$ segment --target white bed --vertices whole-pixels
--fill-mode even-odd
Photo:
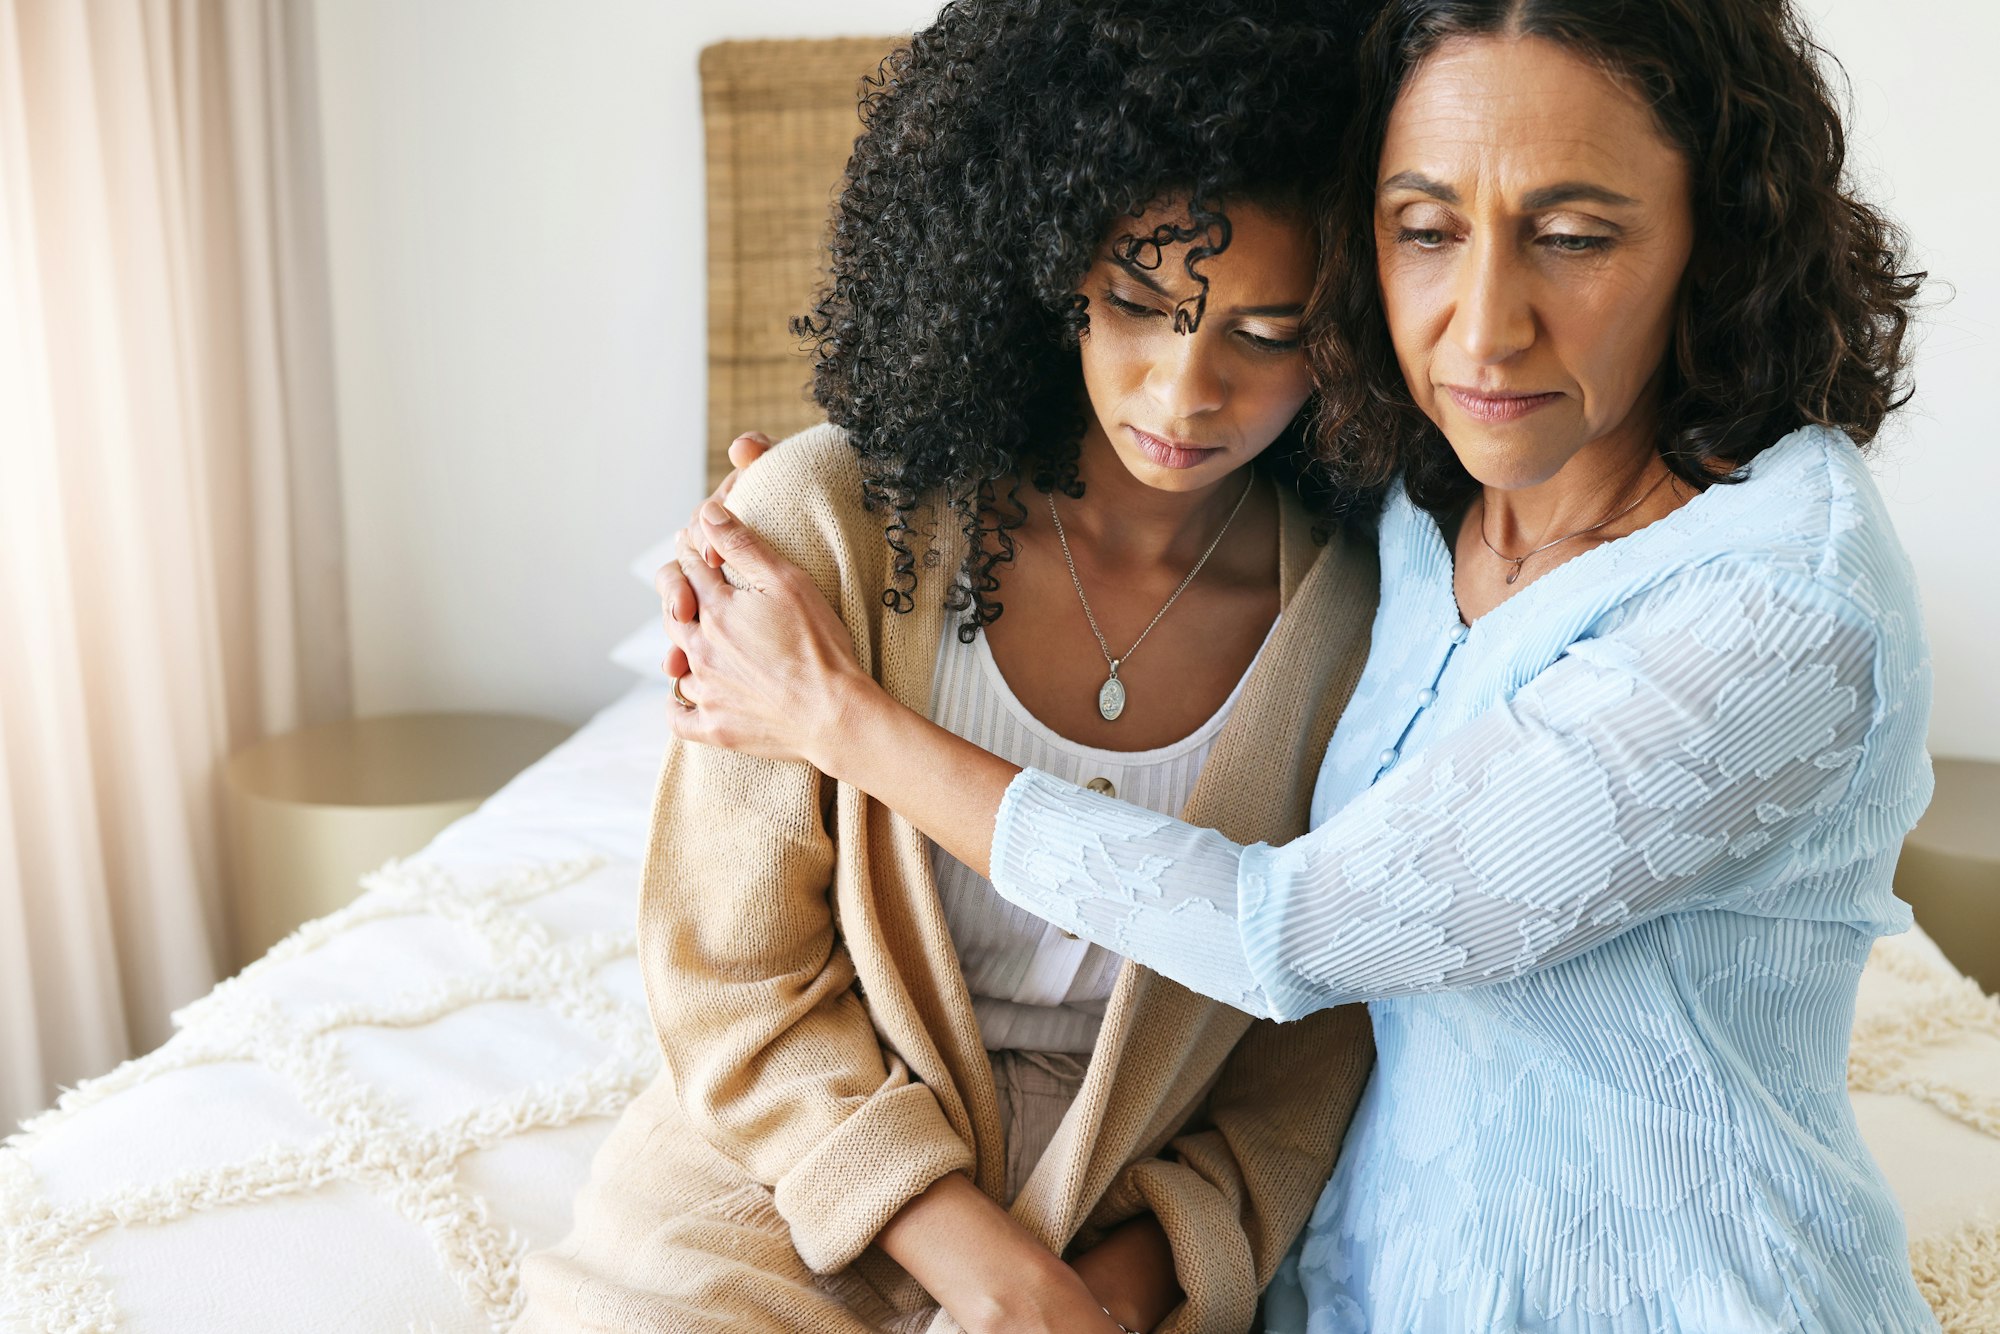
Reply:
[[[571,1199],[612,1116],[658,1069],[633,952],[634,890],[650,798],[666,736],[664,686],[641,683],[418,855],[378,873],[354,905],[308,926],[178,1017],[179,1033],[160,1049],[72,1092],[0,1150],[0,1328],[42,1331],[482,1331],[505,1325],[516,1312],[519,1258],[567,1231]]]
[[[519,1258],[568,1230],[571,1199],[611,1118],[658,1068],[633,953],[633,901],[651,791],[665,738],[665,687],[641,683],[418,855],[379,873],[355,905],[309,926],[180,1016],[180,1033],[164,1047],[72,1092],[0,1151],[0,1329],[238,1334],[502,1329],[517,1312]],[[1882,943],[1864,980],[1853,1065],[1857,1114],[1912,1219],[1914,1261],[1949,1330],[2000,1330],[2000,1234],[1977,1213],[2000,1194],[2000,1006],[1954,972],[1927,939],[1917,934]],[[623,655],[637,667],[653,650],[641,642]]]

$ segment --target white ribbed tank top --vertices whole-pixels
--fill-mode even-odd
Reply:
[[[945,917],[966,978],[986,1049],[1090,1054],[1122,959],[1099,947],[1072,938],[998,896],[986,880],[934,845],[933,865]],[[1119,798],[1163,814],[1179,815],[1242,689],[1241,679],[1217,712],[1188,736],[1160,748],[1131,752],[1100,749],[1065,739],[1027,711],[1003,678],[983,633],[964,645],[949,627],[938,649],[929,717],[942,727],[1015,764],[1044,771],[1084,786],[1103,779]]]

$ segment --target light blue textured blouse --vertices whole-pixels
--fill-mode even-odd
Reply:
[[[1311,833],[1284,847],[1248,846],[1027,770],[1007,790],[993,844],[994,885],[1013,903],[1207,994],[1279,1019],[1354,1000],[1369,1002],[1379,1057],[1333,1178],[1266,1305],[1273,1331],[1900,1331],[1938,1328],[1911,1281],[1900,1213],[1857,1132],[1845,1086],[1845,1061],[1857,982],[1874,938],[1910,924],[1890,881],[1900,842],[1928,801],[1929,667],[1912,575],[1858,451],[1840,433],[1807,428],[1759,455],[1741,484],[1716,485],[1648,528],[1569,559],[1467,628],[1453,598],[1451,553],[1435,521],[1399,493],[1386,505],[1380,533],[1383,585],[1369,663],[1320,769]]]

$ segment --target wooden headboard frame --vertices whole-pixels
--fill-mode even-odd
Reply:
[[[700,59],[707,161],[708,381],[707,458],[711,485],[727,471],[726,448],[736,433],[755,428],[781,436],[823,419],[807,395],[810,367],[788,322],[805,311],[821,274],[828,212],[858,130],[857,102],[861,84],[900,38],[856,38],[722,42],[704,49]]]

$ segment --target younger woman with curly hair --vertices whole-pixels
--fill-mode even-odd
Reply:
[[[1294,1018],[1365,1000],[1379,1064],[1267,1327],[1272,1331],[1721,1331],[1774,1334],[1936,1330],[1910,1274],[1902,1218],[1856,1126],[1843,1075],[1858,981],[1874,939],[1911,923],[1891,884],[1901,840],[1927,802],[1929,671],[1913,578],[1860,451],[1907,392],[1903,339],[1921,275],[1905,272],[1898,233],[1845,182],[1841,119],[1810,35],[1784,0],[1390,0],[1363,40],[1359,107],[1323,266],[1316,359],[1333,458],[1357,487],[1379,490],[1382,587],[1367,670],[1319,768],[1311,834],[1281,845],[1197,828],[982,751],[901,708],[844,661],[828,611],[738,521],[702,522],[750,594],[690,566],[701,621],[678,628],[701,709],[676,721],[679,735],[813,762],[904,814],[1038,917],[1261,1015]]]
[[[1304,449],[1311,378],[1300,334],[1318,257],[1311,201],[1347,104],[1340,11],[1277,0],[967,0],[890,57],[874,86],[831,229],[831,276],[801,330],[817,348],[815,392],[832,422],[788,443],[738,486],[732,502],[839,605],[842,644],[891,695],[981,745],[1243,839],[1302,834],[1310,768],[1361,668],[1376,582],[1366,548],[1314,536],[1335,525]],[[941,1307],[966,1330],[1111,1334],[1122,1328],[1237,1334],[1319,1192],[1369,1065],[1365,1016],[1353,1008],[1282,1028],[1195,994],[1006,906],[983,880],[880,805],[810,769],[677,743],[663,767],[641,909],[640,952],[667,1072],[629,1108],[599,1156],[569,1240],[525,1264],[526,1329],[781,1330],[820,1334],[928,1328]]]

